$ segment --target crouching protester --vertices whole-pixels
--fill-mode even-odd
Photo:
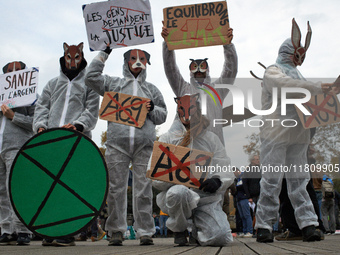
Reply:
[[[153,186],[162,192],[157,195],[156,201],[161,210],[169,215],[166,225],[170,230],[174,232],[174,243],[178,246],[184,246],[189,244],[186,234],[186,229],[191,229],[192,240],[196,239],[195,243],[204,246],[223,246],[233,240],[229,223],[227,219],[227,215],[223,212],[222,207],[223,197],[226,190],[233,182],[233,172],[220,172],[212,171],[207,174],[207,179],[201,184],[200,188],[189,188],[183,185],[178,185],[157,180],[153,180]],[[169,131],[160,137],[159,141],[162,142],[209,152],[214,153],[211,162],[211,166],[230,166],[230,160],[226,153],[225,149],[217,135],[207,130],[209,124],[209,120],[201,114],[198,94],[192,96],[188,95],[175,99],[178,106],[177,111],[179,117],[172,126]],[[148,169],[150,169],[150,160]]]

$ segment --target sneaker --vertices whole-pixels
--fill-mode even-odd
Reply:
[[[257,237],[256,241],[258,242],[265,243],[269,242],[273,242],[273,234],[269,231],[271,230],[259,228],[257,230]]]
[[[176,245],[177,246],[187,246],[189,245],[186,235],[186,231],[182,231],[184,232],[174,232],[174,242]]]
[[[325,236],[322,230],[318,229],[315,230],[320,233],[320,240],[324,240],[325,238]]]
[[[140,245],[154,245],[153,240],[150,236],[141,236],[140,241]]]
[[[31,239],[28,233],[19,233],[18,236],[17,241],[17,245],[26,245],[30,244]]]
[[[315,226],[313,225],[309,226],[308,226],[302,229],[303,241],[305,242],[320,241],[321,239],[321,235],[319,231],[316,231]]]
[[[108,245],[111,246],[122,246],[122,243],[124,239],[123,240],[123,236],[122,232],[117,232],[113,233]]]
[[[13,233],[14,234],[10,234],[4,233],[5,234],[1,235],[0,240],[0,245],[15,245],[17,241],[17,235]]]
[[[249,233],[247,233],[242,237],[246,238],[250,238],[254,235],[252,234],[248,232]]]
[[[276,240],[279,241],[287,241],[298,240],[302,240],[302,235],[298,235],[294,233],[289,231],[288,229],[287,231],[275,237]]]
[[[42,246],[54,246],[53,241],[55,240],[53,239],[43,239],[42,244]]]
[[[56,239],[52,242],[54,246],[75,246],[75,239],[72,237],[70,238]]]

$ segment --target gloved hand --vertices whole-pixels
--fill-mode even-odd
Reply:
[[[112,51],[111,47],[110,49],[109,43],[106,48],[104,48],[106,49],[102,51],[106,53],[109,55]]]
[[[221,185],[222,184],[219,178],[212,178],[204,181],[201,185],[199,189],[205,191],[203,192],[215,193],[217,190]]]

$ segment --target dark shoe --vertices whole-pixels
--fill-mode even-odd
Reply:
[[[75,246],[75,241],[73,240],[75,240],[73,237],[71,238],[56,239],[52,242],[54,246]]]
[[[24,233],[19,233],[18,236],[17,241],[17,245],[28,245],[30,243],[31,239],[29,235],[30,234]]]
[[[140,239],[140,245],[154,245],[153,240],[151,237],[147,236],[142,236]]]
[[[287,231],[275,237],[276,240],[279,241],[287,241],[298,240],[302,240],[302,235],[298,235],[293,233],[288,230]]]
[[[197,239],[194,238],[191,232],[189,234],[189,245],[200,245]]]
[[[0,238],[0,245],[15,245],[17,241],[17,235],[15,234],[10,234],[4,233]]]
[[[302,229],[303,241],[305,242],[320,241],[321,239],[321,234],[320,232],[316,230],[314,225],[310,225],[312,226],[308,226]]]
[[[87,241],[87,236],[85,235],[80,235],[79,237],[75,238],[75,241]]]
[[[43,239],[42,244],[42,246],[54,246],[53,241],[55,240],[53,239]]]
[[[123,234],[120,232],[117,232],[113,233],[108,245],[111,246],[122,246],[122,243],[124,239],[123,238]]]
[[[325,236],[322,230],[318,229],[315,230],[320,233],[320,240],[324,240],[325,238]]]
[[[174,232],[174,243],[178,245],[175,246],[187,246],[189,245],[186,235],[186,231],[182,231],[184,232]]]
[[[257,237],[256,241],[259,242],[264,243],[273,242],[273,234],[269,231],[271,230],[259,228],[257,230]]]

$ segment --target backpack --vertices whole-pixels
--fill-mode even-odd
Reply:
[[[334,198],[334,187],[332,183],[328,180],[323,180],[322,183],[322,190],[323,198],[327,199],[327,198],[329,199]]]

